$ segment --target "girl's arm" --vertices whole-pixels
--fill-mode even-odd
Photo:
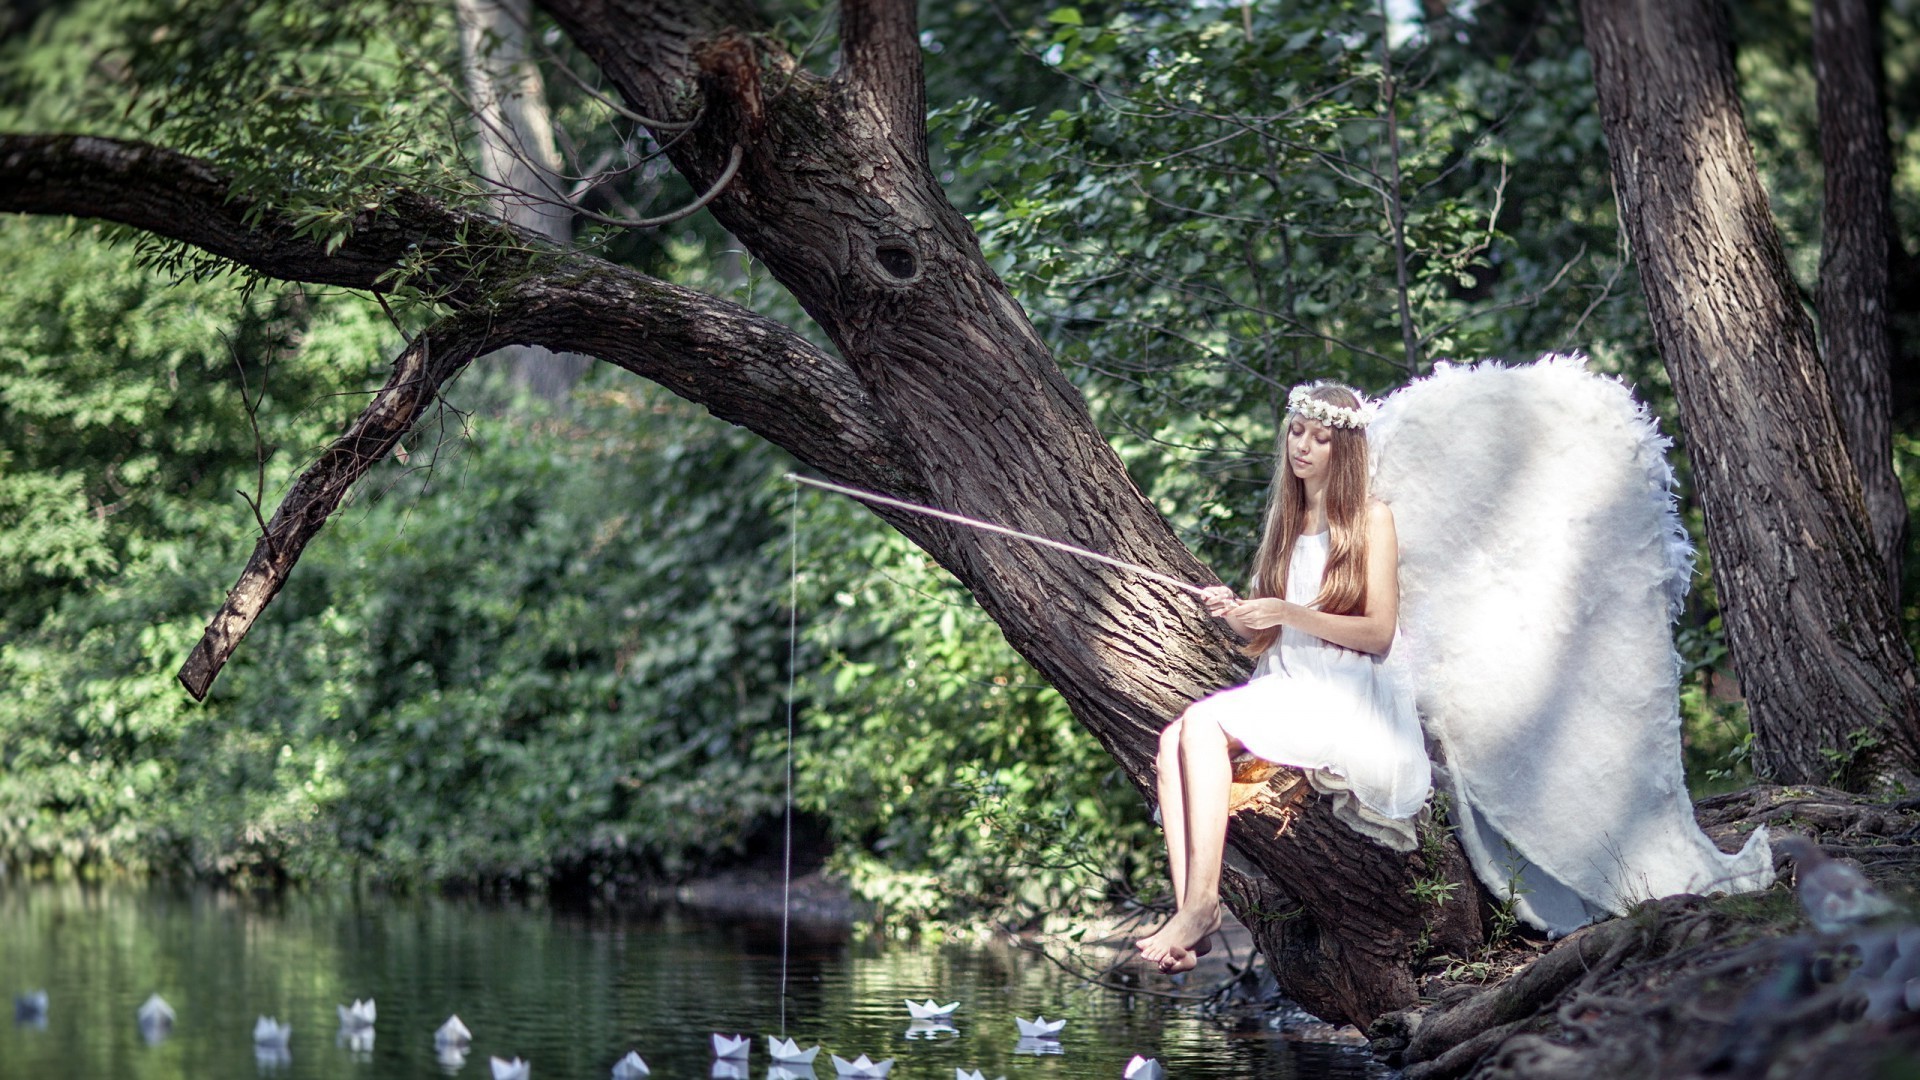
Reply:
[[[1392,643],[1397,623],[1397,537],[1390,509],[1383,503],[1371,501],[1368,514],[1368,583],[1366,608],[1362,614],[1342,615],[1327,614],[1297,603],[1271,598],[1244,601],[1222,614],[1231,627],[1242,634],[1283,624],[1349,649],[1375,654],[1385,653]]]

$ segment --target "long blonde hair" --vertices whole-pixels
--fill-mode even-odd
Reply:
[[[1330,614],[1363,614],[1367,603],[1368,507],[1368,469],[1366,436],[1360,428],[1332,427],[1326,507],[1329,530],[1329,553],[1318,594],[1311,605]],[[1289,412],[1279,434],[1276,467],[1263,536],[1253,564],[1254,596],[1285,598],[1294,545],[1304,529],[1307,509],[1304,482],[1294,474],[1287,459],[1286,436],[1299,415]],[[1358,408],[1362,400],[1357,392],[1338,383],[1318,382],[1309,387],[1310,396],[1341,408]],[[1250,656],[1260,656],[1279,638],[1280,627],[1258,631],[1242,649]]]

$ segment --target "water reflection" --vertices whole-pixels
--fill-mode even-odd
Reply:
[[[615,1063],[637,1048],[656,1076],[814,1077],[811,1067],[774,1061],[764,1048],[716,1063],[708,1033],[776,1034],[853,1059],[897,1060],[896,1076],[919,1080],[975,1071],[1038,1080],[1118,1077],[1135,1053],[1159,1059],[1180,1080],[1386,1076],[1355,1048],[1298,1042],[1276,1028],[1229,1033],[1160,999],[1088,990],[1041,958],[1005,948],[883,948],[833,932],[795,933],[783,1003],[778,925],[713,924],[670,913],[650,918],[429,899],[406,900],[350,894],[293,896],[263,901],[214,892],[0,885],[0,992],[16,996],[15,1025],[0,1025],[0,1080],[123,1077],[139,1080],[400,1080],[446,1073],[484,1080],[489,1057],[527,1060],[540,1080],[605,1080]],[[257,1050],[248,1036],[259,1015],[335,1036]],[[902,1024],[901,999],[959,1001],[963,1023]],[[1057,1037],[1030,1049],[1014,1040],[1016,1018],[1043,1012],[1069,1021]],[[379,1001],[379,1028],[336,1026],[341,1001]],[[42,988],[46,1004],[23,1012],[21,1001]]]

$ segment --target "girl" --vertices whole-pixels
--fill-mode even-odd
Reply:
[[[1206,605],[1248,643],[1244,651],[1260,658],[1250,682],[1197,701],[1162,733],[1157,761],[1159,802],[1177,905],[1173,918],[1136,944],[1145,958],[1171,973],[1191,969],[1220,924],[1219,889],[1233,754],[1241,751],[1304,770],[1315,789],[1334,796],[1333,813],[1363,833],[1403,851],[1414,847],[1411,819],[1428,797],[1431,773],[1409,683],[1388,659],[1398,623],[1397,542],[1392,514],[1385,504],[1369,499],[1365,427],[1372,413],[1352,389],[1323,381],[1292,389],[1265,530],[1255,561],[1251,600],[1239,600],[1224,586],[1207,590]]]

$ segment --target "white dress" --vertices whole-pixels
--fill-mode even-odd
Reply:
[[[1314,789],[1331,796],[1335,815],[1357,831],[1398,851],[1418,847],[1412,820],[1430,795],[1431,773],[1410,679],[1392,654],[1374,655],[1342,647],[1291,627],[1284,627],[1279,638],[1261,659],[1250,681],[1198,701],[1187,711],[1188,722],[1212,720],[1259,758],[1303,769]],[[1328,534],[1324,531],[1298,537],[1290,563],[1287,596],[1303,603],[1318,594],[1328,553]]]

